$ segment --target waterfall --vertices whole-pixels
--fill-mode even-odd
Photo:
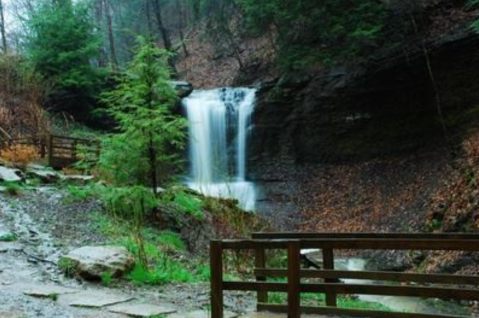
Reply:
[[[256,198],[254,184],[246,180],[247,170],[247,145],[251,122],[251,117],[254,107],[256,90],[245,88],[222,88],[213,90],[195,91],[188,97],[183,100],[183,105],[186,110],[189,123],[189,158],[191,166],[189,187],[198,191],[208,196],[238,199],[240,207],[246,210],[254,210]]]

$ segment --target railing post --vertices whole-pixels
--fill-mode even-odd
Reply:
[[[53,142],[53,135],[51,134],[49,134],[48,139],[48,146],[47,144],[48,150],[48,164],[51,168],[53,165],[53,147],[54,149]]]
[[[300,294],[300,266],[301,262],[300,253],[300,240],[293,240],[288,243],[288,318],[300,318],[301,313]]]
[[[323,260],[323,265],[324,269],[333,270],[334,270],[334,256],[333,249],[332,249],[327,248],[322,250]],[[333,292],[327,292],[326,295],[326,305],[332,307],[337,307],[337,297],[335,293]],[[336,283],[339,281],[336,279],[325,279],[326,284],[327,283]]]
[[[211,308],[212,318],[223,318],[223,257],[223,253],[222,242],[217,240],[213,240],[210,244],[210,259],[211,281]]]
[[[100,141],[97,141],[95,142],[96,146],[95,152],[96,156],[97,161],[100,157],[101,148],[101,144]]]
[[[42,159],[45,158],[46,154],[45,137],[44,135],[41,135],[40,140],[40,156]]]
[[[72,161],[75,161],[76,163],[77,157],[77,140],[73,140],[72,147]]]
[[[255,251],[255,267],[258,268],[265,268],[266,266],[265,249],[263,248],[257,248]],[[267,303],[268,301],[268,292],[264,291],[258,291],[257,294],[257,306],[261,303]],[[266,277],[260,276],[256,276],[256,281],[259,282],[264,282],[266,281]]]

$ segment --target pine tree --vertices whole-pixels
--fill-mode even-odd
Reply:
[[[118,80],[119,84],[114,91],[103,94],[103,101],[108,105],[110,114],[116,119],[120,133],[115,135],[107,141],[101,159],[102,170],[110,179],[118,184],[128,185],[139,184],[150,186],[155,194],[158,187],[169,181],[178,167],[179,160],[176,152],[184,147],[186,138],[185,128],[186,120],[172,113],[172,109],[177,103],[177,93],[169,82],[170,72],[168,65],[169,52],[155,48],[153,43],[140,37],[138,41],[137,53],[125,72]]]
[[[36,10],[32,12],[28,22],[28,31],[27,55],[40,73],[50,82],[53,88],[50,93],[48,102],[54,110],[67,112],[85,118],[88,114],[96,96],[101,82],[101,70],[95,68],[92,63],[97,55],[99,48],[99,42],[93,31],[92,21],[87,5],[83,3],[72,3],[68,0],[58,0],[51,2],[42,2]]]

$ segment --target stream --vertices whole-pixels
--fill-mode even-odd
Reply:
[[[431,300],[427,300],[415,297],[382,296],[370,295],[358,295],[358,298],[363,301],[378,303],[387,307],[394,311],[414,313],[437,314],[456,314],[469,315],[470,311],[466,308],[455,303],[443,301],[438,299]],[[368,260],[360,258],[349,258],[347,259],[339,259],[335,261],[335,268],[340,270],[357,271],[362,271],[367,270],[367,266]],[[357,284],[366,284],[381,283],[368,280],[344,279],[344,283]]]

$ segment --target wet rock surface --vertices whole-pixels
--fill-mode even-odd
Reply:
[[[93,280],[100,279],[103,275],[108,274],[114,277],[119,277],[131,270],[134,264],[134,257],[125,247],[107,246],[86,246],[72,251],[61,258],[61,261],[66,262],[71,262],[78,276],[88,280]]]
[[[18,169],[14,169],[1,166],[0,167],[0,180],[7,182],[18,182],[23,180],[21,173]]]

